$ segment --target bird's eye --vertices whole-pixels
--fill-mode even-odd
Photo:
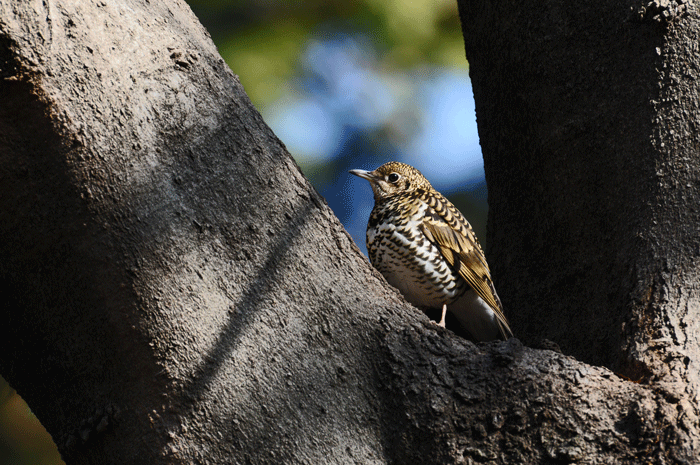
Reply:
[[[388,176],[387,180],[391,183],[395,183],[400,179],[400,175],[396,173],[392,173]]]

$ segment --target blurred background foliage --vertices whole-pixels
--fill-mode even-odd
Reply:
[[[483,244],[487,210],[485,185],[472,96],[456,0],[304,0],[188,0],[189,5],[211,35],[225,61],[239,77],[249,97],[301,167],[307,177],[326,200],[364,253],[366,223],[373,204],[369,183],[346,172],[353,168],[372,169],[390,160],[402,161],[418,167],[438,190],[449,197],[469,219]],[[20,397],[0,377],[0,464],[62,464],[48,435]]]
[[[285,144],[310,181],[325,198],[360,248],[365,252],[365,228],[373,203],[369,183],[346,173],[351,168],[373,169],[387,161],[396,160],[414,165],[430,180],[434,187],[448,196],[474,225],[478,238],[485,239],[486,195],[481,154],[477,134],[474,107],[456,0],[360,0],[352,1],[324,0],[288,1],[279,0],[231,1],[190,0],[190,5],[210,33],[222,56],[240,79],[248,95],[276,134]]]

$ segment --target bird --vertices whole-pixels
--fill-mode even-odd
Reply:
[[[435,189],[419,170],[407,164],[393,161],[384,164],[373,171],[355,169],[348,172],[370,182],[374,196],[374,206],[369,218],[366,236],[367,249],[371,264],[383,275],[387,282],[399,290],[408,302],[428,313],[430,309],[443,311],[439,325],[444,327],[447,309],[473,341],[482,342],[508,339],[513,335],[492,281],[490,271],[482,249],[469,223],[454,205]]]

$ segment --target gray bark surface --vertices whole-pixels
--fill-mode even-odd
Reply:
[[[525,344],[536,345],[543,339],[556,342],[564,352],[590,364],[607,366],[657,393],[674,405],[677,425],[688,423],[694,446],[694,462],[700,462],[697,446],[700,385],[700,209],[700,168],[698,123],[700,119],[700,23],[696,3],[683,1],[621,2],[602,0],[591,2],[491,2],[460,0],[459,4],[489,189],[489,256],[496,283],[516,332]]]
[[[44,2],[2,2],[0,8],[0,276],[4,322],[0,331],[0,372],[25,399],[53,437],[66,463],[470,463],[474,462],[693,463],[697,455],[698,421],[687,394],[670,397],[653,382],[635,383],[557,352],[528,348],[517,341],[475,345],[437,327],[399,297],[370,266],[249,101],[238,80],[221,59],[209,37],[184,2],[48,0]],[[526,341],[536,334],[515,315],[533,305],[517,301],[521,276],[511,275],[498,245],[507,240],[503,218],[492,212],[495,271]],[[640,319],[642,307],[652,315],[676,294],[689,300],[687,276],[668,273],[655,292],[627,320],[639,323],[632,335],[669,326]],[[472,70],[485,153],[493,154],[491,116],[477,90],[479,62],[475,54]],[[548,313],[554,340],[583,360],[587,358],[556,336],[557,321]],[[491,198],[493,210],[508,209],[502,187]],[[544,191],[534,189],[530,201],[554,209]],[[556,165],[528,175],[559,176]],[[494,182],[494,158],[486,158],[489,182]],[[589,179],[582,175],[566,182],[586,186]],[[615,365],[598,356],[587,362]],[[522,152],[532,166],[543,162]],[[617,253],[635,263],[625,247]],[[574,309],[578,296],[572,293],[568,303]]]

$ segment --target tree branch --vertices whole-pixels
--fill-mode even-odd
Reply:
[[[409,305],[375,273],[259,115],[184,2],[94,2],[53,0],[41,7],[31,4],[0,5],[0,175],[0,280],[4,284],[7,321],[0,333],[0,371],[23,396],[52,435],[67,463],[378,463],[508,462],[558,460],[633,463],[645,456],[660,461],[691,461],[697,439],[697,421],[679,414],[681,401],[657,395],[654,390],[553,352],[523,347],[517,340],[476,346],[436,327]]]

